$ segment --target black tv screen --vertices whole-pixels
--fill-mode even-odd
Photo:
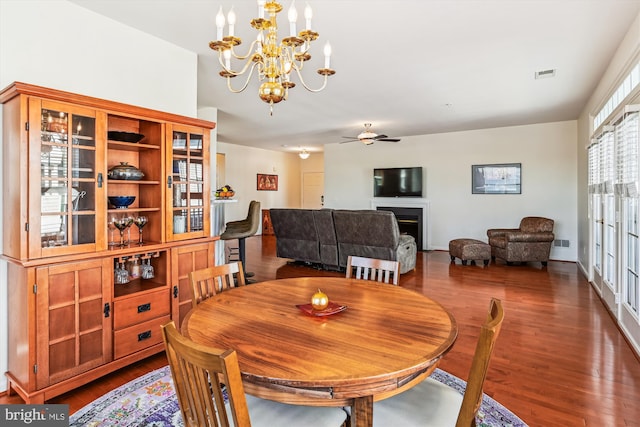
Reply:
[[[422,197],[422,167],[406,167],[402,168],[378,168],[374,169],[374,197]]]

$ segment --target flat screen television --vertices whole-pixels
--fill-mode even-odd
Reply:
[[[422,186],[422,167],[403,167],[401,168],[376,168],[373,173],[374,183],[374,197],[423,197]]]

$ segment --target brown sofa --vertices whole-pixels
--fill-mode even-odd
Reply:
[[[551,247],[555,237],[553,233],[554,221],[551,219],[540,217],[526,217],[521,220],[519,228],[515,229],[491,229],[487,230],[487,234],[491,248],[491,256],[492,260],[499,258],[510,264],[514,262],[541,262],[543,266],[546,266],[549,259]]]
[[[306,263],[316,264],[322,268],[333,269],[346,268],[348,255],[351,255],[400,261],[401,273],[413,270],[415,266],[417,248],[415,240],[412,236],[400,234],[396,219],[393,213],[389,211],[365,210],[341,210],[323,209],[319,210],[303,209],[280,209],[274,208],[269,210],[276,239],[276,256]]]

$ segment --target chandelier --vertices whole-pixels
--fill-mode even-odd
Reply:
[[[303,148],[298,154],[300,158],[304,160],[308,158],[309,158],[310,154],[307,150]]]
[[[251,43],[248,53],[244,55],[238,54],[233,48],[241,44],[241,39],[234,35],[236,16],[232,8],[227,15],[228,27],[227,35],[223,36],[226,21],[221,7],[216,17],[217,39],[209,43],[209,47],[218,52],[218,58],[222,69],[218,74],[227,80],[228,89],[235,94],[246,89],[255,70],[261,83],[258,93],[260,98],[270,105],[270,114],[273,115],[273,105],[287,99],[289,90],[297,85],[290,79],[294,71],[303,87],[312,92],[319,92],[326,87],[328,77],[336,73],[330,67],[331,45],[327,42],[324,48],[324,67],[317,70],[317,73],[324,77],[323,85],[316,89],[310,88],[304,80],[301,72],[305,62],[311,59],[310,49],[311,43],[317,39],[319,34],[311,29],[312,10],[307,3],[304,13],[306,23],[304,31],[296,32],[297,13],[293,1],[288,11],[289,27],[289,36],[278,41],[278,27],[276,17],[283,7],[278,1],[257,0],[258,6],[258,18],[251,20],[251,26],[258,31],[256,39]],[[246,75],[246,82],[238,89],[234,89],[231,84],[231,78]],[[245,62],[239,70],[234,70],[231,65],[231,58]]]

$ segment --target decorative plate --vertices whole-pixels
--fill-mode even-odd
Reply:
[[[336,303],[330,301],[326,309],[320,310],[315,310],[310,303],[306,304],[299,304],[295,306],[307,314],[318,317],[332,315],[346,310],[347,306]]]

